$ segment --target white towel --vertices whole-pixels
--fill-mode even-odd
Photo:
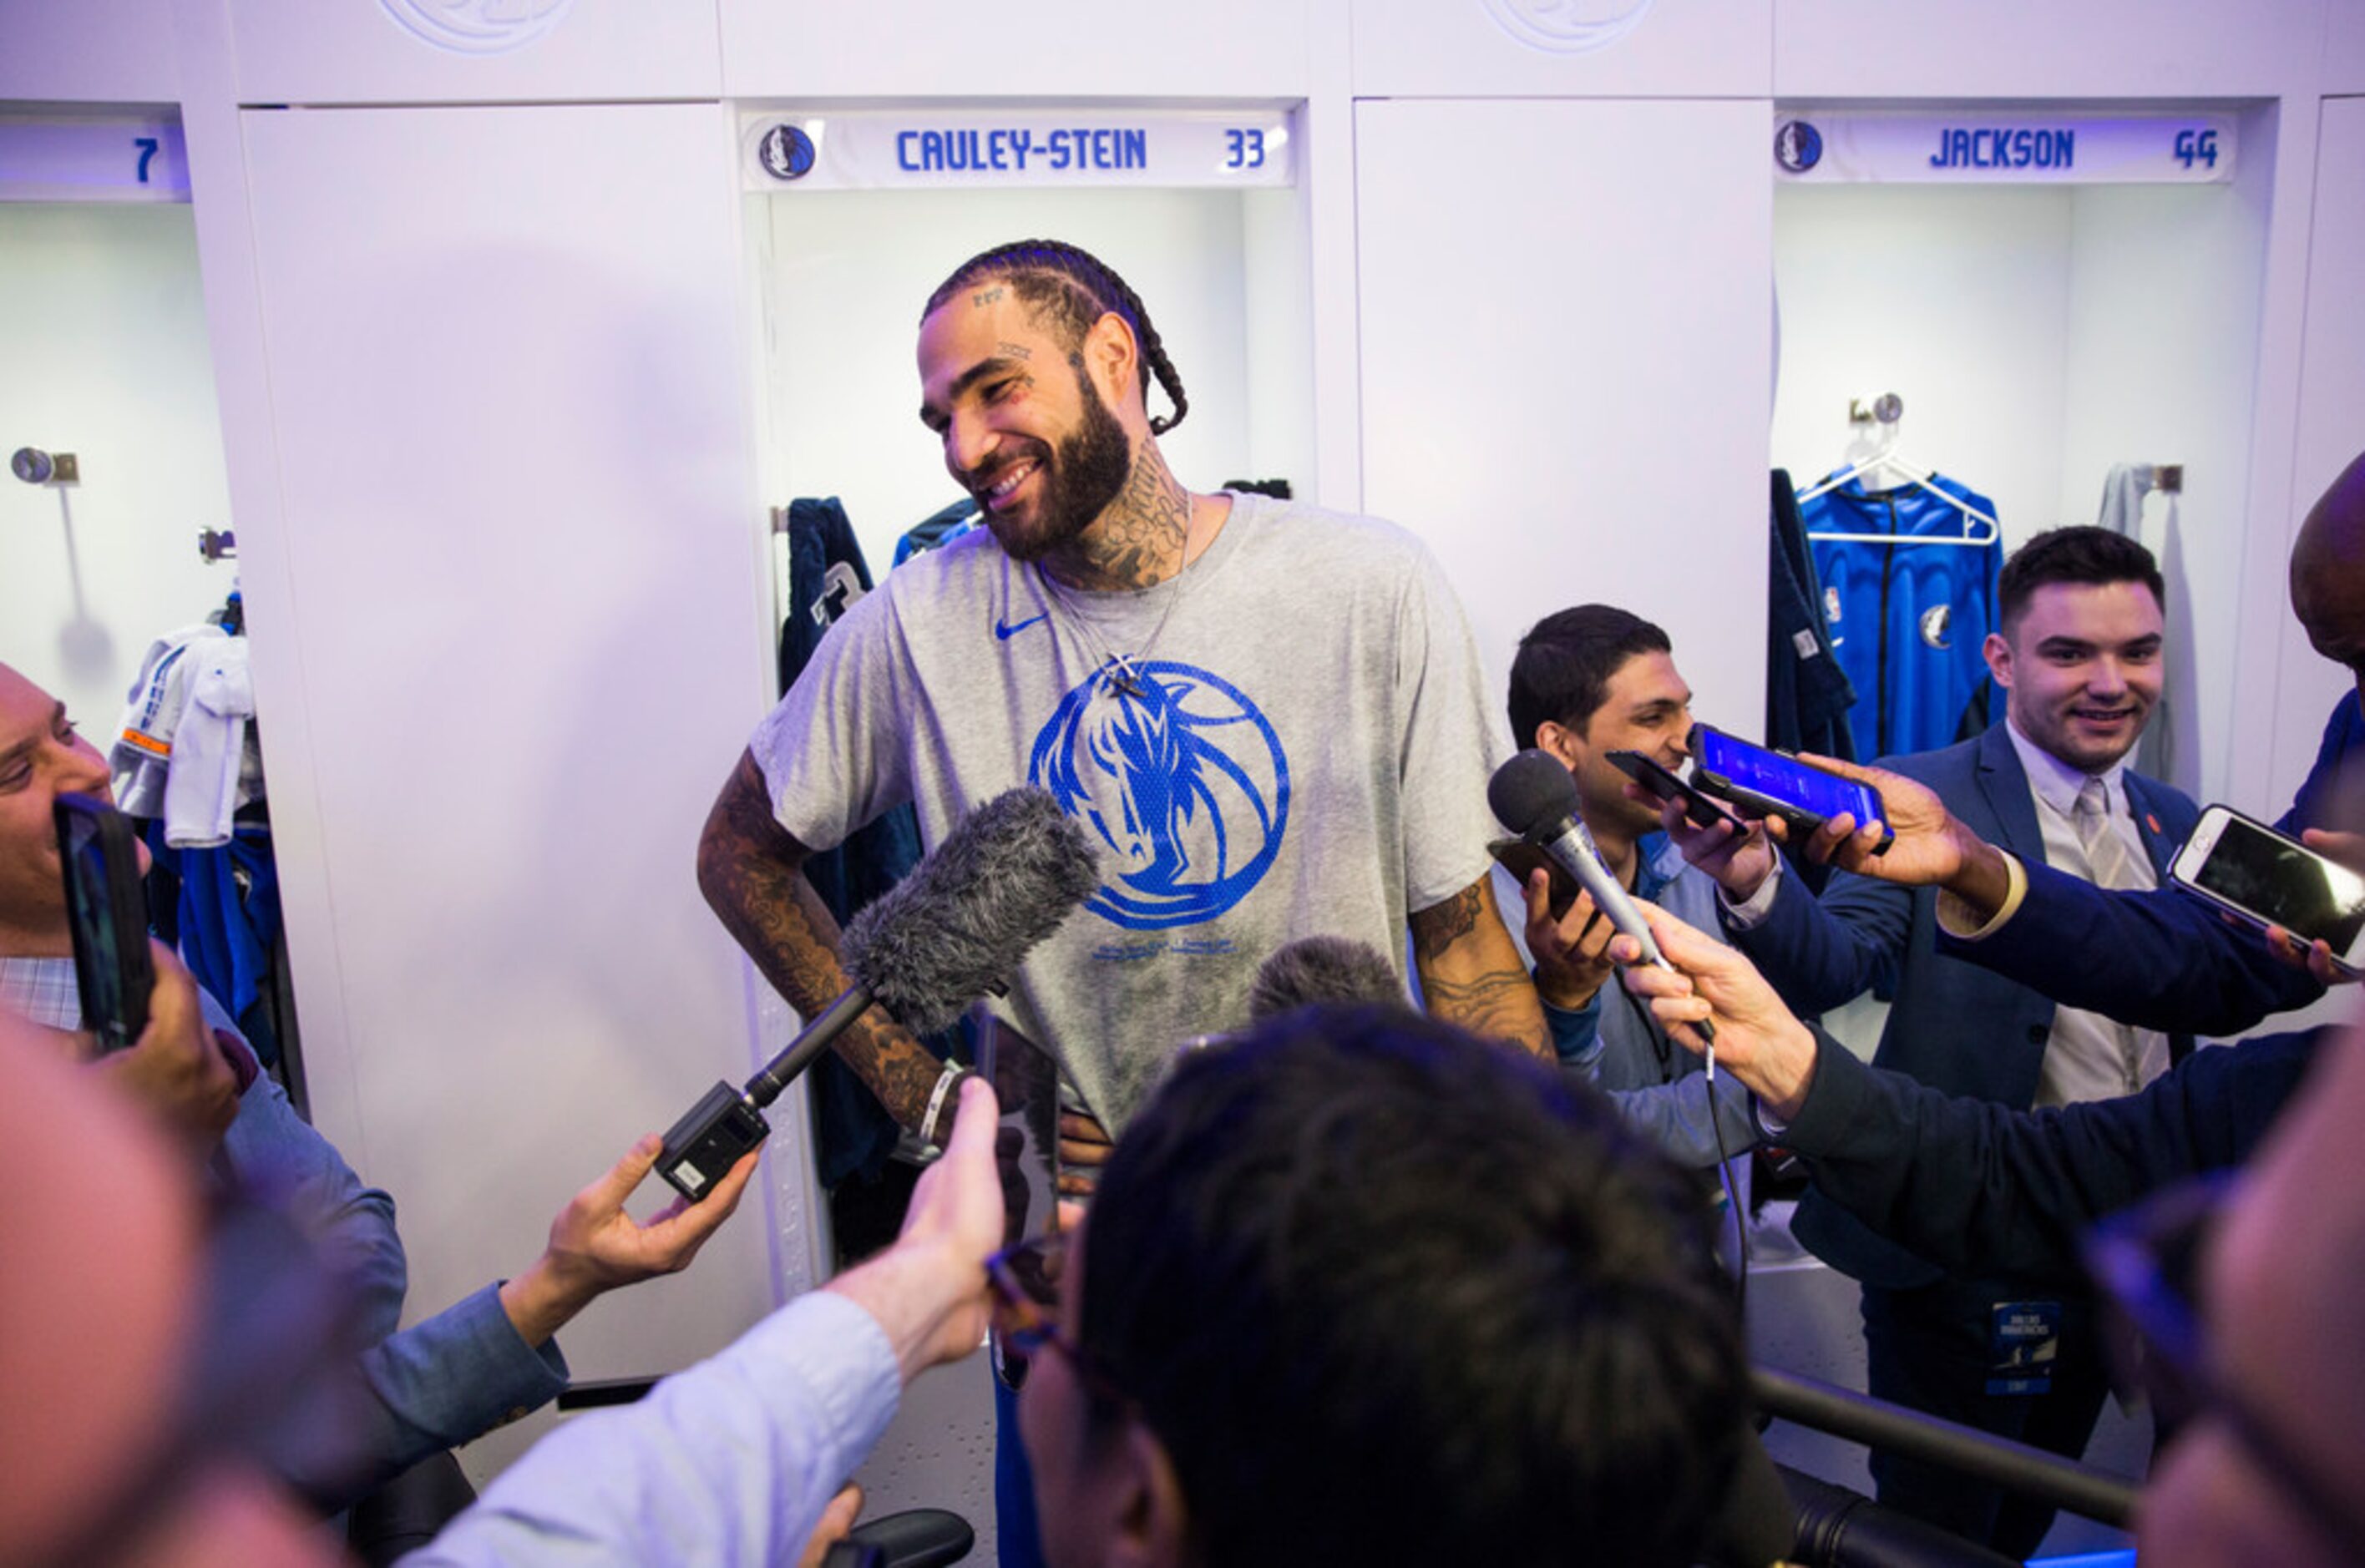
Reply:
[[[235,809],[260,795],[260,788],[241,783],[254,709],[246,641],[205,623],[168,634],[150,645],[109,756],[118,805],[131,816],[163,818],[167,843],[176,847],[211,847],[230,841]]]

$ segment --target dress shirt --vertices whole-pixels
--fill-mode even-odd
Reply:
[[[2161,1031],[2128,1028],[2100,1014],[2066,1006],[2057,1008],[2042,1064],[2034,1106],[2041,1108],[2110,1098],[2137,1092],[2167,1070],[2171,1061],[2167,1036]],[[2046,861],[2053,867],[2085,878],[2089,862],[2075,821],[2075,803],[2090,775],[2067,764],[2029,740],[2008,717],[2007,730],[2034,796]],[[2124,760],[2099,775],[2107,798],[2107,825],[2124,849],[2126,886],[2137,891],[2157,889],[2158,874],[2135,825],[2125,790]]]
[[[828,1503],[883,1434],[900,1401],[900,1370],[887,1335],[865,1309],[843,1296],[819,1290],[796,1300],[710,1360],[662,1381],[637,1405],[570,1417],[498,1478],[479,1500],[423,1550],[402,1560],[405,1568],[443,1568],[528,1562],[559,1568],[595,1564],[692,1563],[727,1567],[795,1563]]]

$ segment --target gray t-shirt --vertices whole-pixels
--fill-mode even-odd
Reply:
[[[1143,591],[1054,591],[1036,567],[1012,562],[982,529],[902,565],[840,619],[751,743],[782,826],[808,847],[826,849],[898,802],[915,801],[924,841],[933,846],[971,807],[1022,782],[1048,789],[1101,849],[1103,882],[1092,900],[1030,956],[998,1010],[1056,1054],[1082,1101],[1114,1131],[1129,1120],[1180,1040],[1243,1025],[1256,968],[1283,942],[1317,934],[1360,939],[1402,966],[1406,916],[1461,891],[1487,873],[1485,785],[1498,752],[1467,620],[1428,550],[1393,524],[1239,494],[1217,537],[1183,574]],[[1131,659],[1140,695],[1120,689],[1110,655]]]

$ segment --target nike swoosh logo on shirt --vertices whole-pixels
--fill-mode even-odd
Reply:
[[[1006,624],[998,618],[993,628],[997,638],[1005,641],[1016,633],[1047,618],[1048,610],[1014,624]]]

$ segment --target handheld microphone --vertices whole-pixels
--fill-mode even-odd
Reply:
[[[1544,751],[1531,748],[1517,755],[1496,770],[1488,785],[1489,806],[1501,823],[1575,876],[1616,930],[1636,940],[1644,961],[1674,972],[1640,913],[1602,860],[1591,836],[1578,814],[1579,801],[1575,783],[1562,762]],[[1694,1025],[1707,1043],[1706,1073],[1714,1079],[1714,1028],[1706,1019]]]
[[[1309,1005],[1334,1003],[1391,1003],[1409,1007],[1406,987],[1388,960],[1368,945],[1344,937],[1318,935],[1295,939],[1272,952],[1259,968],[1249,998],[1250,1017],[1259,1021]]]
[[[718,1081],[667,1133],[656,1168],[667,1182],[693,1203],[769,1133],[762,1112],[875,1001],[916,1034],[949,1027],[974,997],[999,991],[1023,958],[1093,892],[1100,879],[1090,839],[1045,790],[1021,787],[992,799],[964,816],[902,880],[854,915],[841,940],[841,961],[854,982],[741,1089]]]

